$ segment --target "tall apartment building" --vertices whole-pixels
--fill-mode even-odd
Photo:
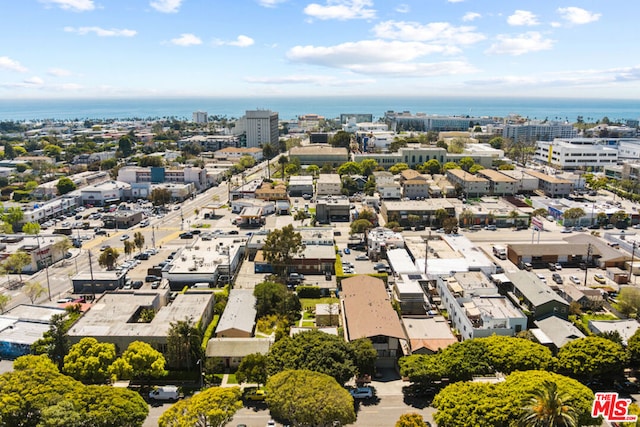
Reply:
[[[257,147],[269,143],[275,146],[278,142],[279,131],[278,130],[278,113],[267,110],[255,110],[251,111],[246,111],[244,119],[246,135],[246,147]]]
[[[206,112],[201,111],[197,111],[192,113],[192,120],[194,123],[201,124],[206,124],[208,121],[208,113]]]
[[[576,138],[578,133],[572,124],[556,122],[533,122],[526,124],[508,124],[504,126],[502,136],[515,141],[551,141],[557,138]]]

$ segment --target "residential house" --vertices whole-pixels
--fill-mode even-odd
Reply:
[[[408,340],[397,313],[393,308],[384,283],[381,279],[365,275],[358,275],[342,280],[341,285],[342,289],[340,293],[342,308],[345,339],[350,342],[362,338],[369,338],[378,352],[377,367],[396,367],[398,358],[409,353]]]
[[[527,271],[519,271],[517,272],[506,272],[505,274],[510,281],[510,285],[507,283],[503,283],[509,290],[507,294],[514,304],[518,305],[528,312],[533,320],[540,320],[550,316],[556,316],[564,319],[568,319],[569,309],[569,303],[561,297],[535,275]]]
[[[555,353],[566,344],[576,339],[583,338],[586,336],[571,322],[556,316],[550,316],[543,319],[533,321],[537,328],[530,330],[534,336],[535,340],[541,344],[547,346]]]

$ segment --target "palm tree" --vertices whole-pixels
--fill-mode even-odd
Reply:
[[[511,210],[513,211],[509,212],[509,217],[513,222],[514,227],[518,226],[517,225],[517,220],[519,216],[519,213],[515,210]]]
[[[545,381],[539,389],[535,390],[528,406],[524,408],[524,412],[519,421],[519,425],[523,427],[576,427],[578,424],[578,414],[571,405],[566,403],[570,401],[571,397],[567,394],[559,391],[555,382]]]
[[[283,155],[278,158],[278,162],[281,166],[282,170],[282,179],[285,180],[285,166],[288,164],[289,160],[286,156]]]

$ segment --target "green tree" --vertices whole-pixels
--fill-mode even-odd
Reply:
[[[17,206],[15,206],[7,209],[3,216],[4,222],[10,224],[13,230],[18,230],[18,224],[23,220],[24,216],[24,212],[22,208]]]
[[[349,345],[352,354],[351,357],[356,368],[356,375],[360,376],[367,375],[373,375],[375,370],[375,365],[378,355],[370,339],[366,338],[361,338],[350,342]]]
[[[620,226],[620,225],[625,224],[629,221],[629,217],[627,213],[622,210],[621,210],[614,212],[609,218],[609,222],[612,224]]]
[[[272,346],[268,355],[268,361],[267,368],[270,376],[285,370],[294,369],[305,369],[330,375],[340,384],[344,384],[358,372],[353,359],[353,352],[347,343],[340,337],[329,335],[317,330],[312,330],[297,334],[292,337],[286,337],[278,341]]]
[[[297,296],[293,293],[288,291],[287,287],[283,283],[269,282],[263,282],[255,286],[254,293],[256,300],[256,305],[257,315],[259,318],[269,315],[280,315],[285,316],[289,319],[294,319],[299,317],[301,308],[300,302]]]
[[[629,360],[632,365],[636,367],[640,365],[640,328],[627,340],[627,349],[629,356]]]
[[[444,209],[443,208],[439,208],[434,212],[434,216],[437,224],[439,225],[443,225],[444,220],[448,218],[449,216],[448,212]]]
[[[144,167],[160,167],[164,165],[164,161],[162,157],[157,155],[154,155],[150,156],[144,156],[138,161],[139,166]]]
[[[428,427],[428,425],[420,414],[416,413],[408,413],[400,416],[398,420],[395,425],[395,427]]]
[[[408,165],[405,163],[397,163],[395,164],[389,168],[389,172],[395,175],[396,174],[398,174],[404,170],[410,169]]]
[[[66,255],[69,250],[72,246],[72,244],[69,238],[65,236],[60,236],[60,238],[56,240],[52,247],[55,252],[62,254],[63,258],[63,265],[66,261]]]
[[[134,251],[135,249],[135,244],[134,242],[129,240],[125,240],[124,243],[124,251],[128,258]]]
[[[62,148],[60,146],[52,144],[49,144],[44,146],[43,150],[45,155],[49,157],[52,157],[56,159],[56,161],[60,161],[62,152]]]
[[[38,235],[40,231],[41,228],[39,223],[35,222],[28,222],[23,225],[22,231],[26,234],[33,235]]]
[[[570,208],[563,212],[564,219],[567,221],[567,224],[573,224],[579,219],[585,216],[585,212],[582,208],[576,207],[574,208]]]
[[[68,193],[76,189],[77,188],[76,184],[69,178],[67,177],[63,177],[58,180],[58,182],[56,185],[57,190],[59,195],[63,195]]]
[[[441,171],[442,167],[440,163],[437,159],[431,159],[424,163],[423,169],[428,173],[433,175],[435,174],[439,174]]]
[[[182,400],[172,406],[163,413],[159,419],[158,424],[161,427],[185,427],[189,426],[206,427],[221,427],[226,425],[230,422],[237,411],[242,408],[241,395],[241,391],[239,387],[228,388],[212,387],[206,389],[195,395],[187,399]]]
[[[133,152],[135,143],[131,137],[131,136],[127,134],[121,137],[118,142],[118,152],[121,156],[125,158],[130,156]]]
[[[490,362],[491,366],[497,371],[506,374],[516,371],[537,370],[544,370],[552,366],[554,361],[552,353],[547,347],[525,339],[510,337],[493,335],[493,336],[479,339],[485,344]]]
[[[8,304],[10,301],[12,297],[9,295],[0,293],[0,315],[4,313]]]
[[[504,139],[501,137],[495,137],[489,140],[489,142],[490,146],[495,149],[502,149],[504,145]]]
[[[540,388],[534,391],[534,395],[530,400],[529,404],[525,407],[525,411],[520,420],[520,424],[524,427],[576,427],[578,422],[578,415],[575,410],[571,405],[567,404],[572,398],[569,394],[559,392],[557,384],[549,381],[545,381]]]
[[[36,300],[46,292],[46,290],[39,282],[35,281],[29,281],[24,284],[23,291],[30,300],[33,305]]]
[[[444,173],[445,171],[452,169],[461,169],[461,168],[457,163],[453,162],[448,162],[444,164],[442,168]]]
[[[286,275],[288,266],[292,264],[292,259],[304,249],[301,234],[295,231],[292,225],[288,225],[280,229],[276,229],[269,232],[265,240],[263,248],[264,257],[273,267],[274,271],[278,276],[283,277]]]
[[[70,347],[69,339],[67,334],[70,324],[67,319],[67,314],[56,314],[51,317],[48,331],[44,333],[42,338],[34,343],[31,348],[32,352],[37,355],[42,354],[46,355],[57,365],[58,370],[62,370],[64,363],[64,357],[68,354]]]
[[[22,284],[22,272],[25,267],[31,263],[31,256],[24,251],[19,250],[10,255],[5,261],[3,265],[5,270],[14,274],[19,274],[19,280]]]
[[[537,390],[541,389],[545,381],[556,383],[558,392],[561,396],[570,395],[572,399],[563,403],[573,407],[578,417],[579,425],[600,425],[600,420],[591,417],[591,408],[594,397],[593,392],[577,381],[567,377],[550,372],[533,370],[534,371],[515,372],[506,377],[505,381],[495,384],[491,384],[476,382],[459,382],[449,385],[436,395],[432,403],[437,410],[433,417],[439,427],[472,426],[484,427],[507,426],[516,426],[518,421],[526,412],[526,408]]]
[[[272,144],[268,143],[267,143],[262,146],[263,151],[263,155],[265,159],[271,159],[277,154],[277,150]]]
[[[163,206],[170,202],[172,197],[170,189],[164,188],[154,188],[151,192],[149,198],[153,205],[158,206]]]
[[[542,217],[546,217],[548,214],[548,210],[545,208],[536,208],[532,213],[533,216]]]
[[[370,176],[379,166],[376,160],[372,159],[363,159],[360,163],[360,167],[363,175],[366,176]]]
[[[628,317],[638,316],[636,315],[640,310],[640,289],[633,287],[625,287],[621,288],[617,298],[617,301],[614,305],[617,310],[622,314]]]
[[[346,162],[339,166],[337,170],[337,174],[341,176],[346,175],[358,175],[362,174],[362,169],[361,164],[356,162],[350,161],[351,162]]]
[[[458,231],[458,220],[454,217],[447,217],[442,223],[443,228],[445,233],[448,234],[456,234]]]
[[[351,141],[352,134],[344,131],[340,130],[329,140],[330,144],[335,147],[343,147],[349,149]]]
[[[373,228],[373,225],[369,220],[365,219],[358,219],[354,221],[353,221],[350,226],[350,234],[363,233],[367,231],[365,230],[369,230]]]
[[[461,168],[465,171],[469,172],[471,168],[475,163],[472,157],[464,157],[460,159],[458,163]]]
[[[334,378],[324,374],[307,370],[286,370],[269,378],[266,385],[267,394],[266,401],[273,416],[277,418],[289,420],[294,426],[311,425],[330,425],[335,421],[339,421],[343,426],[356,421],[353,399],[349,393],[336,382]]]
[[[624,367],[628,361],[627,354],[622,346],[607,339],[595,336],[590,336],[577,339],[563,346],[558,352],[558,372],[566,374],[575,378],[590,379],[596,377],[614,377],[617,373],[621,375]]]
[[[285,170],[286,165],[289,163],[289,159],[287,156],[281,155],[278,159],[278,164],[280,165],[281,169],[281,176],[284,181],[286,179]]]
[[[236,378],[241,383],[245,382],[256,383],[259,385],[265,384],[267,379],[267,356],[260,353],[255,353],[247,355],[243,358],[236,372]]]
[[[144,247],[145,241],[144,235],[140,232],[139,231],[134,233],[134,240],[135,248],[136,246],[141,253],[142,248]]]
[[[133,341],[119,358],[109,368],[110,375],[119,379],[126,379],[131,378],[151,380],[153,378],[159,378],[167,375],[165,368],[166,361],[163,355],[148,344],[140,341]]]
[[[99,257],[98,260],[99,265],[108,269],[108,270],[112,270],[114,267],[120,254],[117,249],[110,247],[104,250]]]
[[[138,392],[124,388],[115,387],[104,385],[91,385],[83,387],[74,400],[76,407],[83,408],[81,413],[86,421],[86,425],[98,427],[140,427],[144,424],[149,412],[149,406]]]
[[[192,318],[185,319],[170,323],[170,327],[167,339],[167,360],[168,366],[178,369],[185,369],[192,370],[203,357],[201,344],[203,338],[200,329],[196,327]]]
[[[95,338],[89,337],[85,337],[71,347],[68,353],[64,358],[63,372],[84,383],[103,383],[109,379],[108,367],[116,360],[116,349],[114,344],[110,343],[98,342]]]

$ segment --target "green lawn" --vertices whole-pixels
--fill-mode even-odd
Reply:
[[[594,315],[583,314],[581,317],[580,321],[584,326],[587,331],[588,329],[588,322],[591,320],[618,320],[618,318],[612,314],[592,314]]]
[[[300,300],[302,307],[303,310],[307,310],[308,308],[315,309],[315,305],[318,304],[323,304],[339,303],[339,299],[337,298],[326,297],[324,298],[313,299],[307,298],[301,298]]]
[[[316,320],[303,320],[301,324],[302,327],[305,328],[313,328],[316,326],[315,321]]]
[[[238,382],[235,374],[228,374],[228,378],[227,383],[230,384],[238,384]],[[221,383],[224,374],[218,373],[212,375],[219,380]]]

